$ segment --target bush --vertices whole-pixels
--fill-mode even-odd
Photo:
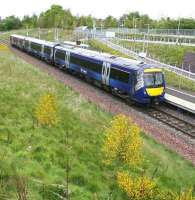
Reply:
[[[149,178],[145,176],[141,176],[136,179],[132,179],[127,173],[123,172],[118,172],[117,175],[117,181],[120,188],[125,191],[130,199],[137,200],[151,200],[155,199],[156,194],[157,196],[156,184],[154,181]]]
[[[56,100],[53,94],[45,94],[47,95],[43,95],[39,100],[39,102],[36,108],[35,112],[35,116],[37,120],[37,122],[41,125],[45,125],[52,126],[56,124],[57,124],[58,120],[57,113],[57,109]]]
[[[106,137],[103,149],[106,159],[106,163],[110,163],[115,160],[121,161],[130,165],[135,165],[139,164],[141,160],[141,156],[142,140],[140,136],[140,130],[138,126],[133,123],[132,123],[131,119],[121,114],[114,117],[113,122],[112,120],[110,126],[106,131]]]

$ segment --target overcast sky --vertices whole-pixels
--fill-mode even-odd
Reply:
[[[168,16],[172,18],[185,17],[191,17],[195,18],[195,0],[1,0],[0,12],[0,16],[4,18],[5,17],[11,15],[15,15],[21,17],[28,14],[29,15],[34,14],[32,13],[39,14],[43,11],[47,10],[52,4],[58,4],[62,6],[67,9],[69,8],[74,15],[87,15],[91,14],[91,15],[99,18],[103,18],[109,15],[112,15],[118,18],[120,16],[125,13],[134,11],[138,11],[143,14],[147,14],[151,17],[156,19],[162,17],[166,17]]]

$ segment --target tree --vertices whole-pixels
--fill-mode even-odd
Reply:
[[[3,20],[0,22],[0,30],[3,31],[15,29],[18,29],[22,27],[22,23],[21,23],[20,19],[14,16],[10,16],[8,17],[7,17]]]
[[[88,28],[92,28],[93,26],[93,19],[91,15],[87,16],[82,16],[77,18],[77,26],[87,26]]]
[[[104,21],[104,27],[106,28],[117,27],[118,26],[117,19],[111,16],[110,16],[106,17],[106,19]]]
[[[38,19],[37,14],[36,16],[35,14],[31,17],[27,15],[24,16],[22,20],[22,26],[25,28],[36,28],[38,25]]]

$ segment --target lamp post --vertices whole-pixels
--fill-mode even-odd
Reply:
[[[146,54],[147,56],[148,44],[149,40],[148,42],[149,36],[150,24],[146,24],[144,25],[148,26],[147,33],[147,45]],[[145,46],[146,38],[144,34],[144,38],[143,49],[143,53],[145,50]]]
[[[179,17],[177,32],[177,37],[178,35],[177,39],[177,43],[179,43],[180,30],[180,26],[181,22]]]

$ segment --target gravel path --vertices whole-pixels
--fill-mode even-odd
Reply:
[[[146,134],[151,136],[159,143],[163,144],[170,149],[174,150],[179,154],[186,159],[190,161],[195,165],[195,141],[179,132],[144,114],[139,111],[128,105],[124,102],[116,98],[102,90],[90,85],[84,81],[81,80],[69,74],[64,73],[56,68],[49,65],[41,61],[15,49],[11,48],[11,49],[15,54],[23,59],[27,62],[45,71],[49,74],[53,76],[58,80],[62,82],[70,87],[74,90],[79,93],[90,101],[93,102],[106,111],[113,113],[113,114],[122,113],[131,117],[135,123],[139,125]]]

